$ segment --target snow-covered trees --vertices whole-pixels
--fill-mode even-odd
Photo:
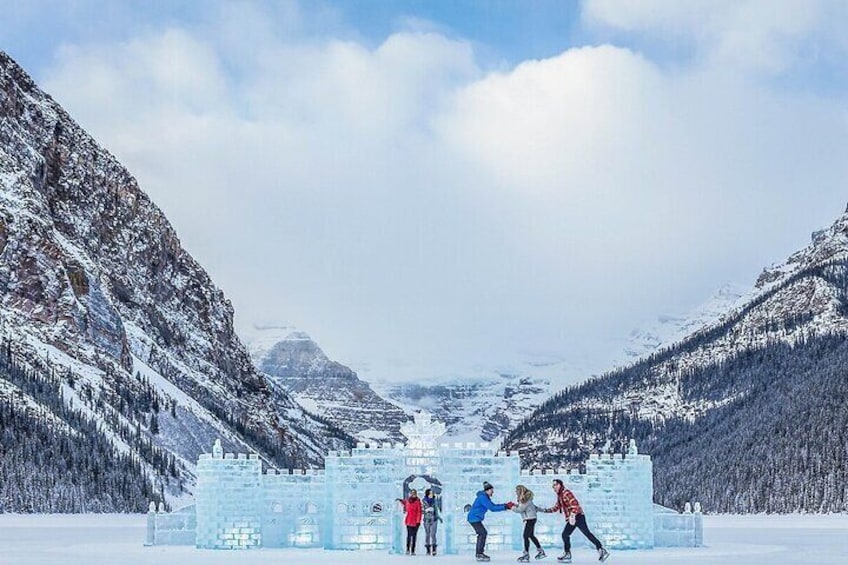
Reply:
[[[136,454],[119,452],[113,442],[85,412],[71,407],[64,401],[60,386],[67,381],[45,372],[24,368],[15,361],[6,346],[0,355],[0,384],[9,393],[0,395],[0,512],[143,512],[150,500],[161,500],[161,483],[157,488],[147,472],[152,468],[163,481],[179,482],[179,473],[174,456],[155,447],[143,433],[134,433],[128,427],[126,441]]]
[[[636,397],[640,388],[648,390],[658,377],[651,372],[652,359],[562,392],[544,405],[507,438],[506,448],[520,450],[526,464],[544,467],[576,467],[609,439],[614,447],[631,436],[637,440],[640,450],[653,456],[655,480],[655,502],[680,509],[685,501],[699,500],[709,512],[848,512],[848,369],[848,336],[833,334],[803,338],[793,345],[777,342],[680,373],[678,388],[686,402],[723,401],[695,418],[641,419],[634,407],[618,408],[611,403],[623,390],[633,390],[636,405],[652,399]]]

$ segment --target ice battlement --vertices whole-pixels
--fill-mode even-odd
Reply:
[[[324,469],[281,469],[269,468],[264,474],[264,476],[278,476],[282,477],[289,476],[306,476],[315,477],[324,475]]]
[[[609,548],[649,548],[659,543],[665,545],[684,544],[679,540],[698,540],[700,514],[690,514],[682,527],[677,513],[657,513],[652,504],[652,461],[631,443],[626,453],[592,455],[579,472],[556,469],[522,469],[518,453],[499,450],[492,443],[439,442],[445,426],[422,413],[401,428],[410,440],[405,444],[359,442],[351,451],[327,453],[323,470],[295,468],[262,470],[262,461],[257,454],[225,453],[217,440],[211,452],[198,458],[196,498],[196,546],[201,548],[320,547],[332,549],[402,549],[403,513],[396,499],[406,497],[412,489],[432,489],[440,506],[444,522],[437,532],[442,553],[472,553],[476,535],[466,521],[467,506],[473,501],[485,481],[495,485],[494,503],[505,502],[514,498],[514,487],[521,483],[535,492],[539,506],[553,506],[552,478],[560,479],[573,491],[585,509],[590,526]],[[511,512],[495,512],[486,517],[489,549],[520,548],[522,521]],[[562,517],[544,517],[537,523],[537,536],[543,543],[558,545]]]

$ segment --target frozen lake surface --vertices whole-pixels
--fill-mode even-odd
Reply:
[[[470,555],[428,557],[423,555],[410,557],[379,552],[356,552],[313,550],[268,549],[233,551],[198,550],[190,547],[144,547],[146,515],[10,515],[0,515],[0,565],[131,565],[144,564],[167,565],[203,565],[288,563],[292,565],[309,564],[359,564],[378,565],[437,560],[446,564],[475,562]],[[845,565],[848,561],[848,515],[826,516],[705,516],[704,536],[707,547],[696,549],[667,549],[647,551],[615,551],[607,563],[666,565],[684,564],[759,565],[776,565],[782,563],[807,563],[819,565]],[[594,551],[578,549],[574,553],[574,563],[597,563]],[[492,552],[493,563],[515,563],[517,552]],[[547,548],[550,556],[542,563],[554,564],[560,548]]]

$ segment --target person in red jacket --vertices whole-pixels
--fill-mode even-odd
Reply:
[[[407,529],[406,552],[407,555],[414,555],[415,551],[418,531],[423,517],[422,504],[415,489],[412,489],[407,499],[395,499],[403,505],[404,512],[406,516],[404,521]]]
[[[557,502],[553,507],[541,510],[547,513],[562,512],[567,522],[562,534],[564,546],[564,554],[556,559],[560,562],[571,563],[571,550],[570,536],[575,528],[579,529],[590,542],[594,544],[599,553],[599,561],[605,561],[610,554],[588,528],[584,512],[573,493],[565,487],[561,479],[554,479],[552,487],[557,497]]]

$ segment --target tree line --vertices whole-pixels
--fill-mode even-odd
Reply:
[[[18,389],[0,398],[0,512],[144,512],[150,501],[162,501],[167,480],[180,481],[180,473],[172,455],[155,446],[141,429],[131,430],[119,434],[132,449],[133,453],[122,452],[87,412],[66,402],[62,388],[64,381],[52,371],[23,364],[13,355],[10,343],[4,343],[0,355],[0,378]],[[153,467],[159,475],[153,480],[144,469]],[[83,394],[83,398],[96,405],[95,395]],[[27,396],[36,402],[37,408],[27,401]]]

